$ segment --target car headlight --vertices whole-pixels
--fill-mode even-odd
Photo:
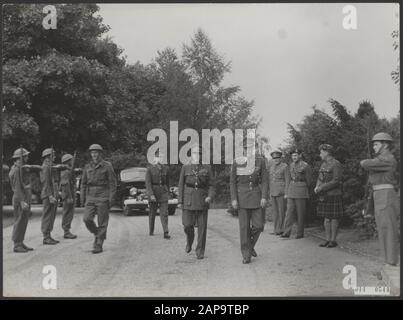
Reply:
[[[137,188],[133,187],[132,187],[129,192],[130,192],[131,197],[132,196],[135,196],[137,193]]]

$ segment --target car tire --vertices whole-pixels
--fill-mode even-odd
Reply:
[[[172,208],[168,208],[168,214],[171,215],[175,215],[176,209],[176,207],[170,207]]]

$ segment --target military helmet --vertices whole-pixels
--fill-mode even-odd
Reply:
[[[97,144],[92,144],[89,148],[88,150],[91,151],[103,151],[103,149],[101,145]]]
[[[318,149],[321,150],[326,151],[332,153],[334,152],[334,147],[332,145],[328,144],[321,144]]]
[[[64,154],[62,157],[61,162],[64,163],[74,158],[73,157],[71,154]]]
[[[47,149],[43,150],[42,154],[42,158],[46,157],[52,154],[53,153],[54,155],[54,150],[51,148],[45,148]]]
[[[12,158],[14,159],[19,158],[22,156],[27,156],[30,152],[28,151],[24,148],[18,148],[18,149],[14,151]]]
[[[393,138],[387,133],[383,132],[379,132],[374,135],[372,139],[372,142],[377,141],[384,141],[393,142]]]
[[[274,159],[283,157],[282,156],[282,152],[278,150],[274,150],[274,151],[270,153],[270,156]]]
[[[300,155],[301,153],[302,155],[302,150],[301,150],[297,148],[294,148],[290,150],[290,155],[295,154],[295,153]]]

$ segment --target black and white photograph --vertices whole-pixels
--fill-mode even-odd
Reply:
[[[2,5],[2,198],[2,299],[97,298],[134,299],[272,298],[389,299],[400,298],[400,54],[399,3],[99,3],[10,3]],[[224,303],[202,306],[198,310],[160,305],[151,311],[155,315],[248,315],[248,304]]]

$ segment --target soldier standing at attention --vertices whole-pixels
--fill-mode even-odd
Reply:
[[[373,148],[376,154],[375,158],[362,160],[360,164],[363,168],[369,171],[369,181],[372,186],[375,216],[379,241],[382,253],[385,258],[385,262],[390,265],[395,266],[398,264],[398,215],[399,213],[398,200],[395,189],[396,181],[395,175],[397,163],[393,155],[390,150],[393,140],[389,134],[381,132],[374,135],[372,140],[373,144]]]
[[[53,229],[54,223],[56,216],[58,197],[58,180],[54,171],[53,170],[53,163],[55,159],[55,156],[53,148],[46,148],[42,153],[42,157],[43,161],[42,168],[40,175],[40,179],[42,186],[41,197],[43,204],[43,212],[41,224],[41,229],[44,238],[43,243],[45,245],[54,245],[60,242],[52,238],[51,233]]]
[[[12,201],[14,212],[14,218],[15,218],[12,235],[12,239],[14,243],[14,252],[19,253],[25,253],[34,250],[24,244],[24,240],[30,214],[31,192],[31,187],[27,175],[25,174],[27,170],[22,168],[27,161],[29,153],[25,148],[20,148],[14,151],[13,157],[14,163],[9,173],[10,182],[13,193]]]
[[[317,215],[324,218],[324,225],[326,233],[326,242],[320,245],[322,247],[332,248],[337,246],[336,238],[340,219],[343,215],[342,190],[342,167],[340,162],[334,158],[334,147],[328,144],[323,144],[319,146],[320,156],[323,161],[319,170],[319,176],[314,191],[318,196]]]
[[[251,256],[257,257],[257,254],[254,248],[259,236],[263,229],[262,208],[266,207],[266,198],[268,191],[268,181],[265,163],[264,159],[255,155],[251,157],[247,154],[247,150],[254,147],[255,143],[254,138],[249,138],[245,140],[244,152],[245,156],[240,159],[235,159],[231,169],[230,178],[230,190],[233,209],[238,210],[238,214],[240,233],[240,241],[241,251],[243,258],[243,263],[247,264],[251,262]],[[252,169],[247,169],[247,164],[253,161]]]
[[[183,165],[181,169],[178,189],[179,193],[178,198],[178,208],[182,208],[182,221],[187,240],[185,251],[188,253],[192,250],[192,246],[194,238],[194,230],[196,223],[198,227],[198,236],[196,250],[197,259],[203,259],[205,250],[207,229],[208,208],[215,194],[214,187],[214,180],[210,164],[200,164],[202,148],[196,145],[191,148],[191,162]]]
[[[290,180],[290,175],[289,168],[287,164],[281,161],[282,155],[282,151],[274,151],[270,154],[273,160],[273,164],[269,168],[269,188],[270,196],[272,201],[272,205],[274,217],[274,231],[272,234],[278,235],[282,235],[284,231],[285,209],[285,186],[289,184]]]
[[[103,252],[103,243],[106,238],[109,217],[109,213],[116,191],[116,180],[114,171],[111,163],[103,160],[101,154],[103,150],[99,144],[92,144],[89,148],[91,158],[91,162],[84,167],[81,185],[81,205],[86,207],[83,220],[88,230],[95,235],[92,253],[97,254]],[[94,221],[95,215],[98,215],[98,227]]]
[[[287,207],[284,230],[283,234],[280,236],[283,238],[289,238],[291,234],[293,224],[297,216],[297,226],[298,224],[296,240],[304,237],[304,222],[306,211],[307,200],[309,197],[309,187],[312,181],[312,169],[306,162],[301,159],[301,151],[297,149],[291,151],[292,162],[290,165],[290,171],[291,179],[285,190],[287,201]]]
[[[169,184],[168,166],[162,164],[163,160],[163,155],[160,150],[159,155],[154,158],[154,162],[147,168],[146,177],[146,188],[150,203],[149,222],[149,234],[151,237],[154,233],[155,217],[158,207],[160,211],[160,218],[164,234],[164,239],[170,239],[168,228],[168,206]]]
[[[71,233],[70,230],[74,214],[75,190],[74,178],[72,160],[73,162],[73,156],[70,154],[64,154],[61,161],[63,165],[67,165],[61,173],[61,180],[60,185],[61,197],[63,204],[62,227],[64,231],[64,239],[75,239],[78,237]]]

